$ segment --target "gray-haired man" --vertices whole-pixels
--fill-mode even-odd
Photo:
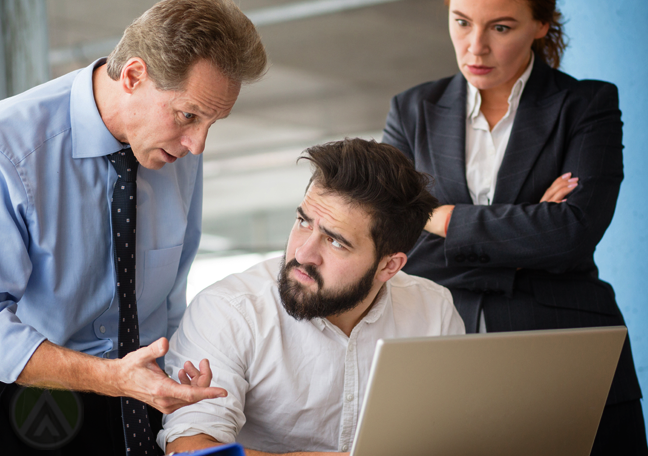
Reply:
[[[122,430],[119,417],[137,402],[115,402],[103,396],[134,398],[167,413],[185,405],[226,394],[221,388],[208,388],[209,380],[183,386],[169,379],[155,362],[164,354],[186,306],[186,276],[199,244],[202,197],[202,157],[207,131],[214,122],[227,116],[235,103],[241,84],[259,79],[266,67],[266,54],[254,26],[231,0],[165,0],[152,7],[131,25],[110,57],[0,103],[0,227],[3,238],[0,247],[0,378],[5,385],[2,402],[10,421],[27,447],[11,433],[11,426],[0,423],[4,451],[26,454],[32,446],[50,450],[59,446],[65,454],[73,453],[75,442],[97,454],[124,454],[123,438],[132,453],[149,437]],[[17,385],[93,392],[83,395],[85,419],[48,431],[53,437],[45,443],[24,429],[13,408],[23,393]],[[54,433],[73,434],[73,424],[83,427],[76,440],[55,439]],[[124,198],[124,208],[113,205],[118,191],[128,188],[132,192]],[[204,380],[212,376],[206,363],[199,364]]]

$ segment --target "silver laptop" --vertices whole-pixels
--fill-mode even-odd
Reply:
[[[422,338],[380,340],[377,345],[351,454],[355,456],[484,455],[589,456],[627,331],[625,327],[597,328],[515,332]]]

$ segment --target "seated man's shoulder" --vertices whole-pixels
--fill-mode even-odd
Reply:
[[[447,288],[428,279],[408,274],[400,270],[390,281],[392,289],[392,294],[396,294],[417,295],[422,294],[426,296],[428,301],[448,304],[452,304],[452,296],[450,292]]]
[[[391,299],[395,318],[403,323],[412,332],[411,336],[465,334],[464,324],[454,305],[452,295],[448,289],[430,280],[400,272],[390,280]]]
[[[273,312],[276,308],[276,303],[274,298],[277,293],[277,278],[280,268],[281,258],[273,258],[259,263],[243,272],[232,274],[206,288],[196,296],[189,307],[188,311],[204,313],[209,308],[215,309],[227,307],[233,307],[247,318],[269,311]]]

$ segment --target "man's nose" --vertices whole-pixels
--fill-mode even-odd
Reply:
[[[301,264],[305,264],[320,265],[322,261],[319,242],[320,236],[318,232],[312,232],[304,242],[304,243],[295,250],[295,259]]]
[[[181,143],[188,151],[194,155],[199,155],[203,153],[205,147],[206,139],[208,132],[208,128],[196,128],[196,129],[181,137]]]

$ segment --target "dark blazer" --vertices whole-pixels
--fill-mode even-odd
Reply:
[[[385,127],[383,141],[396,147],[413,160],[417,169],[432,175],[435,181],[431,191],[442,204],[455,204],[446,239],[424,232],[408,255],[405,272],[428,278],[449,288],[469,332],[476,332],[479,312],[483,309],[488,332],[520,330],[617,325],[625,324],[611,287],[599,279],[593,256],[595,248],[611,221],[623,175],[621,113],[618,108],[618,94],[615,85],[599,81],[580,81],[547,66],[537,57],[522,96],[498,176],[492,206],[473,205],[466,182],[465,169],[466,79],[461,75],[419,85],[394,97]],[[626,341],[607,404],[641,398],[629,345]],[[555,179],[568,171],[580,178],[579,184],[564,203],[539,203],[542,196]]]

